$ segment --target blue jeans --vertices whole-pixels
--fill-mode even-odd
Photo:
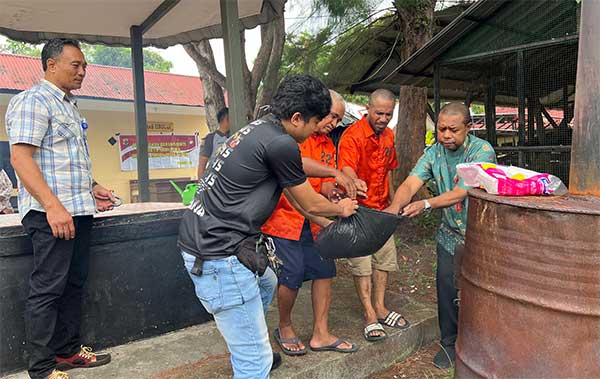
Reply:
[[[264,315],[272,299],[277,283],[276,275],[269,267],[262,277],[258,277],[241,264],[235,256],[214,260],[203,261],[202,276],[197,276],[190,273],[193,267],[195,257],[182,251],[185,266],[194,284],[197,296],[207,311],[213,315],[218,329],[224,338],[230,352],[232,365],[235,379],[241,379],[268,378],[272,363],[273,356]]]

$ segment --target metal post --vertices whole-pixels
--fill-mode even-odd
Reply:
[[[242,51],[240,35],[240,26],[238,12],[238,5],[237,0],[220,0],[224,47],[227,78],[229,114],[232,132],[236,132],[246,125],[248,122],[245,112],[245,101],[244,82],[242,72]]]
[[[497,146],[496,119],[496,79],[492,72],[490,74],[488,90],[486,94],[485,103],[485,111],[486,129],[488,142],[493,146]]]
[[[527,140],[529,145],[533,145],[535,142],[535,113],[536,113],[534,105],[535,103],[535,99],[532,99],[532,96],[528,96],[527,99]]]
[[[568,128],[568,123],[569,119],[568,112],[569,114],[568,107],[568,85],[566,82],[567,80],[565,76],[563,87],[562,105],[563,111],[563,119],[560,124],[560,127],[567,128]]]
[[[525,80],[524,55],[522,50],[517,52],[517,81],[518,103],[518,131],[519,137],[518,146],[525,146],[525,108],[526,104],[525,95]]]
[[[543,110],[542,112],[543,107],[540,102],[538,97],[536,99],[535,114],[537,127],[536,128],[539,145],[544,146],[546,145],[546,134],[543,117]],[[552,124],[553,120],[551,116],[549,120]]]
[[[570,173],[569,191],[575,194],[600,196],[600,144],[600,96],[600,75],[598,75],[598,67],[600,67],[600,46],[596,37],[600,34],[600,1],[582,1],[579,47],[575,107],[575,120],[573,128],[573,134]]]
[[[134,91],[134,103],[136,132],[138,188],[140,202],[149,202],[149,176],[148,153],[147,131],[146,110],[143,62],[142,37],[142,28],[139,26],[131,26],[130,31],[133,75]]]
[[[440,91],[440,76],[441,74],[440,67],[439,63],[434,63],[434,111],[435,117],[434,122],[437,123],[438,116],[441,108]]]

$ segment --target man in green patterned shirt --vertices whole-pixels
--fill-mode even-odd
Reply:
[[[409,217],[414,217],[433,208],[442,208],[441,224],[437,234],[437,263],[436,282],[438,302],[438,315],[442,348],[434,358],[434,365],[440,368],[450,368],[455,360],[455,343],[457,334],[458,318],[457,291],[454,285],[454,253],[457,245],[464,243],[467,217],[467,192],[469,188],[457,174],[456,165],[460,163],[477,162],[496,162],[495,152],[489,143],[468,133],[471,127],[470,109],[461,103],[450,103],[443,107],[439,113],[437,125],[437,143],[427,148],[407,178],[396,191],[393,202],[386,210],[397,215],[402,209],[402,214]],[[434,180],[438,196],[409,203],[418,190],[429,180]]]

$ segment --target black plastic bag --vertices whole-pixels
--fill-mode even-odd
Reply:
[[[403,217],[361,206],[360,206],[356,214],[346,218],[341,218],[326,227],[318,234],[315,242],[320,255],[324,258],[328,259],[341,258],[350,258],[371,255],[380,249],[395,231],[398,223]]]

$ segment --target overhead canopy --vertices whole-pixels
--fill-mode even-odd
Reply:
[[[563,88],[567,88],[568,96],[573,96],[577,54],[579,7],[576,1],[540,0],[536,1],[522,0],[478,0],[443,30],[405,61],[394,66],[389,64],[385,66],[374,76],[368,72],[351,87],[352,91],[368,92],[378,88],[387,88],[397,93],[400,85],[410,85],[429,88],[429,96],[433,98],[434,68],[437,63],[440,67],[440,98],[465,100],[468,96],[481,100],[488,84],[490,72],[500,79],[497,84],[497,104],[517,105],[516,74],[516,51],[525,51],[525,70],[530,87],[534,87],[537,96],[541,98],[542,104],[551,104],[563,97]],[[561,80],[548,80],[552,76]]]
[[[35,43],[56,37],[76,39],[94,44],[131,46],[130,29],[131,25],[142,25],[156,11],[168,11],[144,32],[143,46],[151,45],[162,48],[212,38],[222,38],[220,0],[183,0],[179,1],[147,0],[55,0],[51,1],[37,0],[0,0],[0,33],[13,39]],[[285,0],[238,0],[238,10],[241,26],[250,29],[269,21],[282,12]]]
[[[377,21],[348,35],[345,39],[338,40],[328,72],[327,83],[334,88],[342,92],[351,91],[371,92],[374,88],[363,89],[361,85],[368,83],[370,79],[376,78],[380,81],[396,67],[402,63],[400,52],[402,41],[398,18],[395,13],[389,13],[384,15]],[[469,7],[465,4],[458,4],[434,12],[434,35],[438,33]]]
[[[33,43],[37,43],[54,38],[72,38],[95,44],[131,46],[133,76],[135,120],[137,141],[137,169],[141,202],[149,201],[149,172],[144,79],[142,46],[150,45],[164,48],[172,45],[198,41],[222,36],[224,41],[230,114],[234,131],[246,124],[244,112],[244,84],[241,67],[242,51],[239,35],[241,28],[251,28],[283,15],[285,0],[51,0],[0,0],[0,33],[14,39]]]

